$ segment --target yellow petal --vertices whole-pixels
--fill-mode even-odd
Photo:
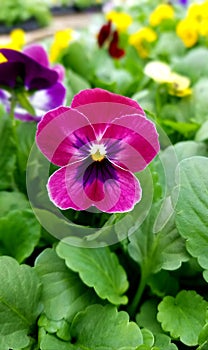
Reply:
[[[3,63],[8,61],[1,52],[0,54],[0,63]]]
[[[159,83],[165,83],[171,81],[171,70],[169,65],[165,63],[158,61],[152,61],[147,64],[144,69],[144,73],[155,81]]]

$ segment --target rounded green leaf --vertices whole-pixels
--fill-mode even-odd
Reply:
[[[154,338],[153,334],[149,329],[145,328],[141,329],[141,331],[143,339],[143,343],[148,346],[152,347],[154,343]]]
[[[71,246],[67,243],[67,239],[65,239],[59,243],[56,249],[59,256],[64,259],[67,266],[72,270],[79,273],[80,277],[85,284],[90,287],[93,287],[100,298],[109,300],[113,304],[118,305],[127,303],[127,297],[122,295],[128,289],[128,283],[125,271],[119,263],[118,259],[115,253],[112,253],[108,247],[96,248],[87,248]]]
[[[39,276],[42,283],[42,302],[44,306],[44,312],[49,319],[54,320],[60,320],[64,318],[71,322],[76,313],[82,310],[89,305],[96,301],[96,294],[90,289],[85,286],[79,278],[79,276],[67,268],[63,260],[59,258],[54,250],[50,249],[45,249],[38,257],[36,261],[35,268],[36,271]]]
[[[0,219],[0,244],[4,253],[4,255],[8,255],[13,257],[21,263],[28,257],[31,255],[35,247],[38,243],[40,238],[40,225],[36,218],[31,210],[13,210],[8,214]]]
[[[149,329],[154,335],[158,334],[163,332],[161,326],[156,317],[157,316],[157,312],[158,300],[156,299],[149,299],[143,303],[140,309],[140,311],[136,316],[136,321],[139,326],[142,327]]]
[[[13,192],[1,191],[0,194],[0,217],[2,217],[6,215],[10,212],[14,210],[18,210],[29,209],[30,207],[29,201],[28,201],[23,193],[17,192]]]
[[[206,311],[208,304],[203,298],[194,291],[186,291],[184,290],[177,294],[176,298],[170,296],[166,296],[163,300],[158,306],[159,311],[157,316],[158,320],[161,324],[164,331],[170,332],[171,336],[176,339],[179,338],[185,345],[193,346],[198,344],[198,337],[202,329],[205,324],[206,318]]]
[[[171,341],[170,337],[165,334],[156,334],[155,339],[155,344],[154,344],[155,349],[166,350],[176,350],[178,349],[176,345],[173,343],[171,343]],[[154,348],[152,349],[153,350]]]
[[[40,285],[39,280],[33,269],[31,267],[24,265],[20,265],[13,258],[4,256],[5,257],[0,257],[0,332],[0,349],[20,348],[24,348],[29,344],[30,340],[29,336],[34,329],[36,320],[41,310],[39,302],[40,298]]]
[[[71,329],[71,334],[73,338],[73,344],[75,345],[75,349],[88,349],[95,350],[97,349],[102,350],[111,349],[132,350],[137,348],[143,341],[141,332],[138,326],[133,322],[129,322],[129,317],[127,313],[123,311],[119,312],[117,311],[116,307],[109,305],[105,306],[97,305],[93,305],[88,307],[85,311],[81,312],[74,318]]]
[[[208,223],[208,182],[208,158],[196,156],[181,161],[178,168],[179,172],[178,184],[179,186],[179,195],[176,207],[176,224],[180,234],[186,239],[186,246],[188,251],[192,256],[197,258],[200,265],[203,269],[208,269],[208,229],[207,231]]]

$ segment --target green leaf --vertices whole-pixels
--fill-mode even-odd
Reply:
[[[15,187],[13,174],[16,166],[16,156],[15,154],[16,150],[13,133],[13,129],[11,121],[8,116],[6,117],[0,118],[0,148],[1,152],[0,163],[0,190],[3,190],[12,189]]]
[[[151,347],[153,346],[154,342],[154,337],[151,331],[145,328],[144,328],[142,329],[141,330],[141,331],[143,339],[143,343]]]
[[[142,334],[138,326],[133,322],[129,322],[129,316],[125,311],[118,312],[116,308],[110,305],[104,307],[99,304],[90,306],[84,311],[77,314],[73,320],[70,332],[73,338],[73,345],[69,342],[63,342],[59,340],[54,336],[44,334],[42,337],[40,346],[41,350],[52,350],[56,349],[63,350],[83,350],[87,349],[94,350],[115,350],[136,350],[143,340]]]
[[[196,81],[201,77],[208,76],[208,68],[207,64],[208,58],[208,49],[203,47],[197,47],[188,51],[186,55],[175,60],[175,63],[173,67],[173,70],[175,70],[179,73],[186,75],[191,78],[192,81]]]
[[[199,335],[198,340],[199,345],[201,345],[196,349],[199,350],[206,350],[208,346],[208,323],[206,323]]]
[[[187,138],[191,137],[199,128],[199,124],[194,122],[179,122],[170,120],[166,119],[168,120],[164,120],[161,122],[162,126],[171,128],[171,132],[173,130],[178,132],[183,135]]]
[[[41,315],[38,321],[38,324],[41,334],[44,333],[44,334],[49,333],[56,333],[56,336],[65,341],[67,341],[71,340],[70,329],[70,323],[63,319],[57,321],[49,319],[47,317],[44,312],[44,314],[41,314]],[[40,335],[39,339],[39,341],[41,337]]]
[[[169,60],[170,57],[183,55],[185,52],[185,48],[181,40],[176,36],[174,32],[170,32],[160,33],[160,35],[156,46],[153,50],[153,55],[155,55],[161,57],[161,59],[165,59]]]
[[[85,79],[90,80],[92,73],[93,69],[92,62],[92,54],[90,50],[88,50],[84,42],[83,41],[77,42],[79,41],[75,41],[70,44],[69,48],[65,50],[62,58],[64,66],[67,68],[69,68],[81,76]]]
[[[208,120],[206,120],[201,126],[197,132],[195,136],[195,140],[199,142],[202,141],[204,141],[208,139]]]
[[[17,157],[19,168],[21,172],[21,173],[25,173],[28,159],[31,148],[35,141],[35,134],[37,127],[37,123],[35,122],[31,122],[27,123],[23,122],[20,122],[17,126],[17,136],[18,140],[17,149]]]
[[[169,195],[177,184],[175,175],[176,169],[180,161],[186,158],[189,158],[196,155],[205,156],[207,155],[207,148],[205,144],[201,142],[189,141],[185,141],[179,142],[177,144],[169,146],[165,150],[160,153],[160,156],[155,164],[156,165],[156,169],[158,173],[163,187],[166,191],[166,195]]]
[[[206,92],[208,88],[208,77],[204,78],[199,79],[193,88],[193,101],[195,113],[195,118],[194,118],[196,122],[201,124],[206,121],[207,121],[208,115],[208,101],[207,97]]]
[[[28,201],[24,195],[22,193],[18,192],[14,192],[0,191],[0,217],[2,217],[6,215],[11,211],[16,210],[20,210],[29,209],[30,207],[30,205]]]
[[[38,243],[40,238],[40,225],[36,218],[31,210],[13,210],[8,214],[0,219],[0,244],[3,245],[5,255],[9,255],[15,258],[20,262],[22,262],[31,255],[35,247]]]
[[[198,156],[181,161],[178,168],[179,172],[178,184],[179,186],[179,195],[176,207],[176,224],[181,236],[186,239],[186,246],[188,251],[192,256],[197,258],[200,265],[203,269],[208,269],[208,233],[207,229],[208,225],[208,215],[207,217],[208,199],[207,191],[208,185],[208,179],[207,175],[208,171],[208,159],[204,157],[196,157]],[[206,274],[204,278],[208,278]]]
[[[58,244],[56,250],[58,255],[65,260],[67,266],[72,270],[79,273],[80,277],[85,284],[90,287],[93,287],[100,298],[107,299],[112,303],[118,305],[127,303],[127,297],[122,295],[128,289],[128,283],[126,274],[119,262],[116,254],[112,253],[108,247],[96,248],[87,248],[71,246],[67,242],[67,238]]]
[[[174,217],[170,215],[168,206],[163,206],[164,218],[167,216],[168,220],[164,219],[164,223],[158,224],[161,230],[155,234],[155,225],[159,209],[160,211],[160,204],[158,203],[153,205],[149,215],[141,226],[134,234],[129,237],[130,242],[128,249],[130,255],[135,261],[139,263],[146,276],[150,276],[151,274],[159,272],[161,269],[170,270],[174,270],[180,267],[182,262],[188,260],[188,256],[185,248],[185,244],[183,240],[180,236],[175,226]],[[160,217],[163,217],[162,213]]]
[[[164,334],[156,334],[155,338],[155,342],[154,345],[157,349],[157,347],[161,350],[177,350],[177,346],[175,344],[171,343],[171,341],[170,337]]]
[[[203,298],[194,291],[186,291],[182,290],[175,298],[170,296],[165,297],[158,307],[159,311],[157,317],[162,326],[163,330],[170,333],[172,337],[176,339],[179,338],[185,345],[193,346],[198,344],[198,336],[202,329],[205,324],[206,318],[206,311],[208,304]]]
[[[125,311],[118,312],[116,308],[110,305],[104,307],[100,305],[93,305],[88,307],[85,311],[81,312],[74,318],[71,329],[71,334],[74,340],[75,349],[79,349],[104,350],[108,349],[125,350],[132,350],[137,348],[143,342],[141,332],[138,326],[133,322],[129,322],[129,316]]]
[[[34,271],[31,267],[24,265],[19,266],[19,264],[13,258],[4,256],[5,257],[0,257],[0,278],[1,282],[0,287],[0,349],[21,348],[26,347],[30,341],[29,335],[31,335],[35,329],[35,323],[37,318],[41,311],[39,302],[40,296],[40,283]]]
[[[166,295],[175,295],[179,288],[179,284],[177,279],[175,277],[171,276],[169,272],[164,270],[162,270],[156,274],[150,276],[147,283],[150,287],[153,294],[159,297],[163,297]]]
[[[158,300],[154,299],[149,299],[143,303],[140,309],[140,311],[136,316],[136,321],[139,326],[142,327],[149,329],[153,334],[162,333],[163,333],[161,326],[156,317],[157,316],[157,312]]]
[[[50,249],[46,249],[37,257],[35,265],[35,269],[42,283],[42,297],[41,299],[44,306],[44,311],[47,317],[52,320],[60,320],[64,317],[69,322],[71,322],[76,313],[80,311],[97,300],[96,296],[91,289],[88,289],[79,279],[78,275],[68,269],[63,260],[59,258],[54,250]]]
[[[70,69],[68,69],[67,72],[68,84],[71,88],[74,95],[78,93],[80,90],[89,89],[91,86],[87,80],[86,80],[78,74],[74,72]]]
[[[45,335],[44,335],[41,341],[40,345],[40,349],[43,350],[73,350],[76,348],[72,344],[68,342],[62,341],[54,336],[52,335],[47,334]]]

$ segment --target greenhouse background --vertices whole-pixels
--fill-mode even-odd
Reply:
[[[1,0],[0,19],[0,350],[208,350],[208,92],[208,0],[111,0]]]

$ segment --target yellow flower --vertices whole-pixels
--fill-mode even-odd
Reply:
[[[159,4],[155,9],[150,15],[149,20],[150,25],[153,26],[157,26],[164,20],[169,19],[173,19],[174,17],[174,11],[173,6],[172,6],[168,4]]]
[[[190,84],[190,80],[189,78],[171,71],[171,69],[169,65],[165,63],[158,61],[152,61],[147,64],[144,69],[144,73],[158,83],[163,84],[167,84],[168,86],[168,90],[169,94],[180,97],[183,97],[191,94],[192,90],[189,88]]]
[[[200,22],[204,19],[207,19],[208,17],[208,2],[203,2],[205,3],[194,3],[189,6],[187,13],[187,17],[190,19],[194,20],[198,22]]]
[[[16,46],[16,50],[21,50],[23,46],[24,46],[26,42],[25,33],[22,29],[14,29],[10,34],[11,41],[11,45],[12,45],[14,49]]]
[[[111,11],[106,14],[106,18],[108,21],[112,21],[116,28],[119,32],[123,32],[127,30],[127,29],[132,23],[132,17],[128,14],[123,12]]]
[[[49,58],[51,62],[52,63],[56,62],[62,50],[68,47],[69,44],[72,40],[74,36],[74,31],[71,29],[64,29],[66,30],[61,30],[56,32],[54,36],[54,40],[51,45],[49,52]]]
[[[25,32],[21,29],[14,29],[10,34],[10,41],[0,44],[0,47],[5,48],[13,49],[18,51],[22,49],[22,48],[26,42],[25,37]]]
[[[193,46],[197,43],[198,39],[198,33],[196,21],[186,18],[179,22],[176,28],[176,33],[178,36],[183,42],[186,47],[189,48]]]
[[[190,84],[190,79],[186,77],[176,73],[172,72],[170,76],[169,90],[169,94],[180,97],[182,97],[190,95],[192,92],[193,91],[189,88]]]
[[[1,52],[0,55],[0,64],[8,61]]]
[[[204,19],[199,23],[198,28],[198,33],[202,36],[208,36],[208,20],[206,19]]]
[[[149,44],[153,42],[157,39],[157,35],[151,28],[147,27],[143,27],[136,32],[130,35],[129,38],[129,44],[133,46],[137,49],[139,55],[143,58],[144,58],[148,57],[149,53]]]
[[[144,69],[144,73],[155,81],[159,83],[165,83],[170,81],[171,69],[169,65],[165,63],[158,61],[154,61],[147,63],[147,64]]]

